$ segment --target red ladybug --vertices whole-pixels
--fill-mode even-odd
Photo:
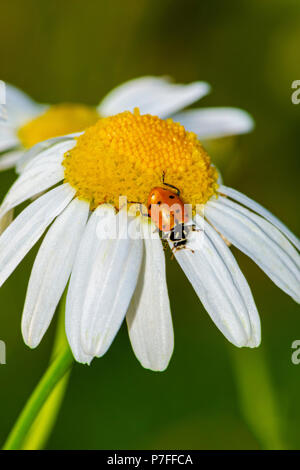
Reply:
[[[176,191],[176,192],[166,188],[160,187],[154,187],[151,191],[148,197],[147,208],[148,206],[148,215],[160,231],[168,234],[168,238],[172,241],[175,249],[182,248],[186,245],[189,229],[184,225],[188,222],[189,217],[183,202],[180,196],[180,190],[176,187],[165,182],[165,173],[162,174],[162,181],[163,185]]]

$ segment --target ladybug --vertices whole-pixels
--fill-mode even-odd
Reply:
[[[185,225],[189,221],[189,217],[183,202],[180,196],[180,191],[177,187],[165,182],[165,173],[162,174],[162,184],[168,188],[160,187],[154,187],[149,194],[147,203],[148,213],[158,230],[168,235],[168,237],[173,243],[174,249],[180,249],[185,247],[190,229]]]

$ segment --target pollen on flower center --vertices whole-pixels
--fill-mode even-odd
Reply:
[[[94,124],[99,119],[99,115],[95,108],[80,104],[68,103],[62,103],[64,104],[53,105],[44,113],[32,120],[28,122],[18,130],[18,136],[24,147],[29,148],[36,144],[49,138],[56,137],[75,132],[79,132]]]
[[[166,181],[180,188],[183,201],[190,204],[203,204],[215,193],[217,186],[217,172],[211,164],[209,157],[194,133],[187,132],[182,125],[174,122],[170,119],[164,120],[152,115],[141,115],[137,109],[132,113],[127,111],[114,116],[101,119],[78,138],[76,146],[65,154],[63,165],[65,169],[65,181],[77,190],[77,197],[89,201],[92,209],[103,203],[109,203],[118,208],[119,196],[127,196],[128,201],[137,201],[145,204],[149,193],[154,186],[162,186],[161,178],[164,171]]]

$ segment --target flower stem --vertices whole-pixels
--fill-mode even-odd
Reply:
[[[54,388],[38,414],[25,438],[21,448],[23,450],[34,450],[43,449],[49,437],[54,426],[61,406],[65,395],[71,371],[69,370],[57,384]],[[54,343],[50,363],[60,352],[60,351],[66,348],[68,344],[65,332],[65,311],[66,291],[65,294],[61,300],[58,311],[58,318]]]
[[[286,449],[282,436],[282,425],[280,409],[271,379],[262,348],[256,350],[248,349],[231,350],[231,354],[236,378],[238,395],[241,412],[246,422],[263,449],[270,450],[277,450]]]
[[[3,449],[6,450],[19,450],[21,447],[27,435],[27,434],[47,399],[55,387],[68,371],[74,360],[68,345],[55,357],[26,404],[5,443]]]

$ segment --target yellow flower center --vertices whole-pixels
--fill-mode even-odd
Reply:
[[[30,121],[20,128],[18,132],[18,136],[24,147],[29,148],[38,143],[47,139],[64,135],[75,132],[79,132],[94,124],[99,119],[99,115],[95,108],[80,104],[65,103],[51,106],[45,113]]]
[[[134,113],[127,111],[114,116],[101,119],[93,126],[89,128],[77,140],[76,146],[65,154],[63,165],[65,169],[65,181],[77,190],[77,197],[89,201],[92,209],[103,203],[109,203],[119,208],[119,196],[127,196],[128,201],[140,202],[146,205],[148,194],[154,186],[162,186],[162,175],[165,171],[165,181],[179,188],[183,202],[195,205],[204,203],[215,193],[217,186],[217,172],[211,164],[209,157],[194,133],[187,132],[182,125],[174,122],[170,119],[164,120],[152,115],[140,115],[137,108]]]

